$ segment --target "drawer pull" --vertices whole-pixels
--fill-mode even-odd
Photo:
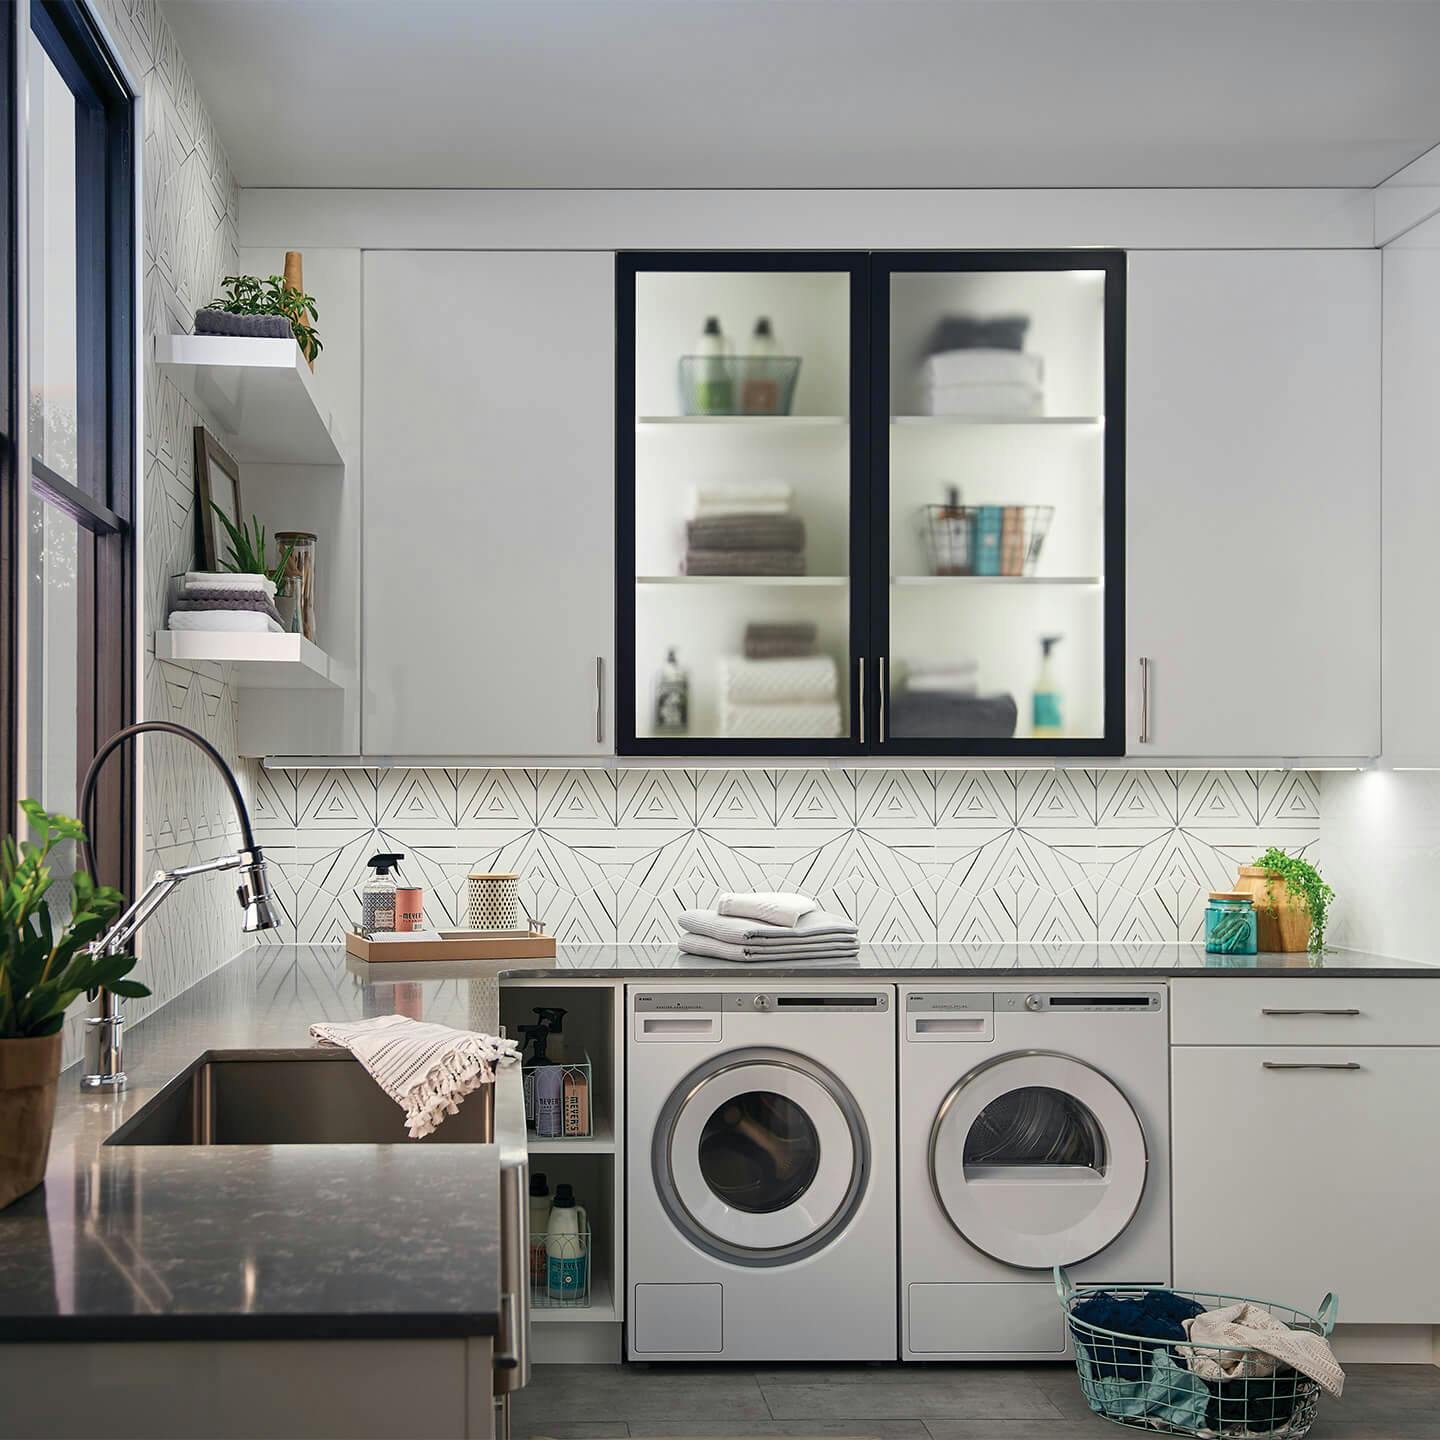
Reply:
[[[1355,1017],[1363,1013],[1357,1008],[1268,1008],[1262,1008],[1260,1013],[1264,1016],[1285,1017],[1312,1016],[1341,1017]]]
[[[1347,1071],[1357,1071],[1363,1068],[1358,1062],[1286,1062],[1262,1061],[1262,1067],[1268,1070],[1298,1071],[1303,1070]]]

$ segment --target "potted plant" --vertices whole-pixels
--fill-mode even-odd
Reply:
[[[281,276],[272,275],[264,279],[252,276],[233,275],[224,277],[221,285],[226,294],[211,300],[205,309],[235,315],[280,317],[288,322],[290,330],[312,368],[323,346],[315,328],[318,312],[314,298],[297,287],[289,287]]]
[[[221,562],[221,568],[232,573],[261,575],[270,581],[276,593],[276,607],[287,629],[293,629],[296,598],[293,593],[284,596],[280,593],[287,579],[287,570],[294,548],[293,542],[286,546],[275,566],[271,568],[266,561],[267,544],[266,531],[255,516],[237,526],[213,500],[212,508],[224,526],[229,542],[229,552]]]
[[[1317,954],[1323,951],[1329,906],[1335,894],[1312,863],[1273,845],[1250,865],[1240,867],[1238,888],[1252,894],[1257,918],[1259,951],[1298,952],[1307,949]]]
[[[96,884],[84,870],[74,872],[70,918],[57,935],[46,896],[53,879],[46,861],[59,843],[84,841],[84,831],[77,820],[47,812],[32,799],[21,803],[39,838],[38,843],[6,836],[0,844],[0,1210],[38,1185],[45,1177],[61,1056],[64,1012],[83,992],[103,986],[124,997],[148,996],[147,987],[124,978],[136,963],[132,955],[94,955],[87,947],[102,935],[125,904],[120,891]]]

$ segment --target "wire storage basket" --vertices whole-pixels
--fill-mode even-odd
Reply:
[[[591,1303],[590,1284],[591,1230],[582,1227],[578,1232],[558,1234],[538,1231],[529,1236],[530,1300],[533,1309],[575,1309],[588,1307]]]
[[[587,1052],[583,1060],[522,1066],[522,1082],[527,1130],[533,1136],[558,1139],[593,1139],[593,1082],[591,1061]]]
[[[1315,1419],[1321,1386],[1316,1381],[1259,1350],[1241,1346],[1196,1344],[1136,1335],[1090,1323],[1075,1310],[1096,1297],[1122,1301],[1141,1301],[1159,1295],[1211,1312],[1238,1303],[1248,1297],[1147,1286],[1075,1286],[1062,1268],[1055,1267],[1054,1276],[1074,1350],[1081,1391],[1092,1410],[1116,1424],[1146,1432],[1189,1437],[1267,1436],[1274,1440],[1298,1440],[1308,1434]],[[1291,1329],[1328,1337],[1334,1326],[1339,1300],[1328,1293],[1314,1314],[1270,1301],[1254,1301]]]
[[[1043,544],[1054,517],[1053,505],[932,505],[924,507],[924,534],[931,573],[937,576],[1026,576],[1034,574]]]
[[[794,356],[739,356],[683,356],[679,358],[678,373],[681,409],[685,416],[789,416],[792,406],[802,358]]]

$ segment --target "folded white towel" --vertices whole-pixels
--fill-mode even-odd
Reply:
[[[751,963],[771,961],[792,963],[802,961],[836,961],[856,958],[860,952],[858,942],[837,938],[823,943],[799,944],[783,948],[771,948],[730,944],[701,935],[686,933],[679,938],[679,947],[683,953],[742,963]]]
[[[207,590],[227,590],[247,589],[261,591],[273,598],[277,592],[274,583],[265,575],[228,572],[186,572],[183,578],[183,589],[187,595],[193,592],[203,593]]]
[[[755,515],[783,515],[791,513],[794,488],[786,481],[750,481],[705,484],[692,487],[690,494],[689,519]]]
[[[348,1049],[378,1084],[405,1111],[406,1129],[413,1139],[432,1133],[447,1116],[458,1113],[458,1105],[468,1093],[494,1080],[494,1065],[520,1057],[515,1041],[413,1020],[402,1015],[388,1015],[355,1022],[312,1024],[309,1034],[322,1044]]]
[[[285,634],[284,628],[261,611],[208,610],[204,611],[170,612],[167,623],[170,631]]]
[[[802,917],[820,908],[814,899],[797,893],[783,892],[752,892],[738,893],[726,892],[719,896],[716,906],[719,915],[759,921],[778,926],[794,927]]]
[[[1182,1321],[1187,1336],[1198,1345],[1228,1347],[1220,1351],[1178,1346],[1178,1352],[1193,1373],[1207,1381],[1274,1374],[1278,1364],[1288,1365],[1314,1380],[1336,1398],[1342,1394],[1345,1376],[1327,1341],[1315,1332],[1290,1328],[1262,1306],[1248,1302],[1241,1302]]]
[[[912,692],[935,692],[966,695],[978,694],[978,672],[966,673],[939,674],[935,672],[908,676],[903,687]]]
[[[1041,356],[1018,351],[975,348],[941,352],[927,358],[923,371],[925,383],[931,386],[990,384],[1021,384],[1037,388],[1043,383],[1043,361]]]
[[[800,916],[793,925],[785,926],[704,909],[686,910],[679,915],[679,923],[685,931],[732,944],[790,946],[819,938],[855,938],[859,928],[846,917],[815,908]]]
[[[749,518],[787,516],[792,513],[790,503],[781,501],[718,502],[693,504],[688,513],[688,519]]]
[[[721,704],[786,704],[834,700],[838,690],[836,662],[832,656],[820,654],[806,657],[751,659],[735,654],[719,659]]]
[[[937,416],[1024,417],[1039,416],[1043,409],[1043,396],[1041,391],[1033,387],[1019,384],[955,385],[927,388],[925,392],[926,413]]]
[[[775,739],[793,738],[821,739],[838,737],[841,732],[840,707],[837,701],[786,704],[772,703],[748,704],[721,704],[721,735],[738,738]]]

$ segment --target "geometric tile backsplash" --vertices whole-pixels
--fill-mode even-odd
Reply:
[[[795,889],[856,920],[865,939],[879,943],[1033,941],[1189,941],[1200,937],[1206,892],[1232,886],[1237,868],[1272,843],[1303,851],[1319,837],[1318,784],[1311,772],[1224,770],[562,770],[270,770],[257,778],[256,824],[286,925],[269,940],[335,942],[354,921],[366,860],[378,850],[403,852],[402,883],[423,886],[431,923],[452,925],[469,870],[519,871],[521,900],[564,943],[671,943],[680,910],[709,905],[720,890]]]

